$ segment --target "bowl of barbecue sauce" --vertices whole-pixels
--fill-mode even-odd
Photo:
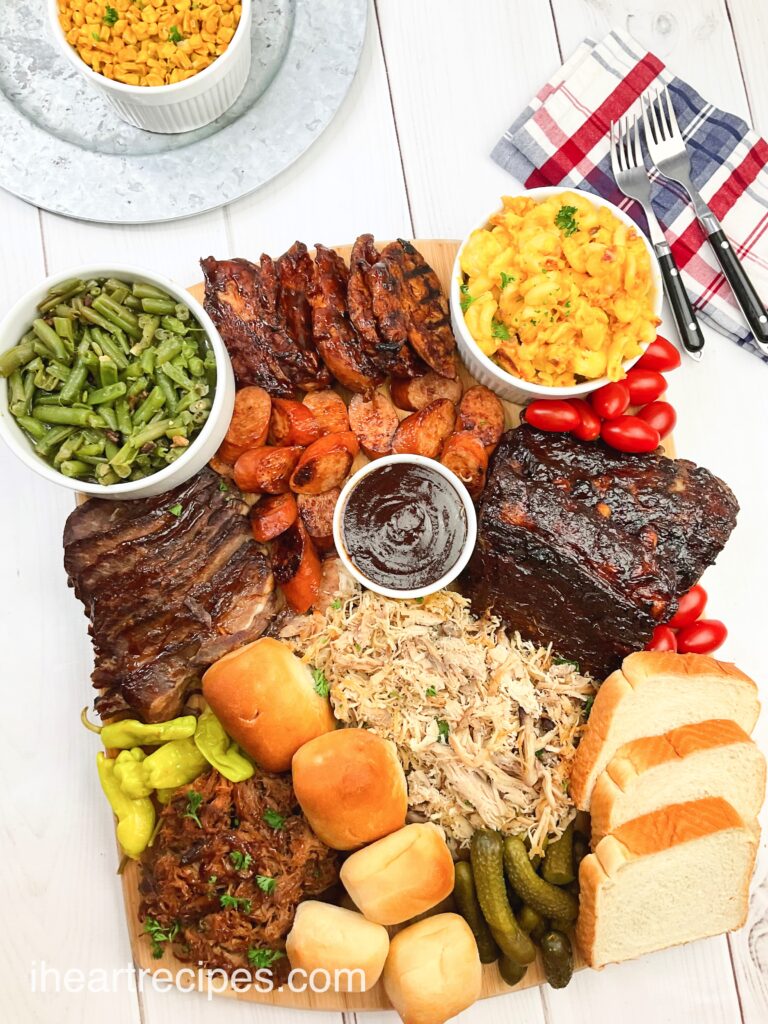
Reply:
[[[350,478],[341,493],[334,513],[334,536],[338,553],[347,570],[363,586],[387,597],[400,598],[422,597],[444,588],[457,577],[467,564],[475,544],[477,528],[474,506],[466,487],[450,470],[430,459],[413,455],[392,455],[370,462]]]

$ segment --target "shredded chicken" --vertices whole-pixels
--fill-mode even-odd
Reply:
[[[507,833],[528,834],[532,853],[541,852],[547,838],[557,838],[576,812],[568,793],[569,766],[595,691],[594,683],[572,663],[555,658],[550,650],[507,635],[495,617],[474,618],[467,598],[445,590],[422,600],[391,600],[367,591],[345,587],[341,596],[321,613],[293,622],[283,635],[308,664],[325,672],[336,717],[347,725],[367,728],[394,741],[407,775],[411,818],[436,822],[458,846],[467,846],[475,829],[486,827]]]

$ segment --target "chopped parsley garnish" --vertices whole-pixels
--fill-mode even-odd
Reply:
[[[153,958],[158,959],[162,957],[164,952],[163,945],[166,943],[173,942],[178,934],[180,927],[178,920],[168,929],[163,928],[157,920],[151,917],[147,917],[144,923],[144,927],[143,931],[150,936],[151,944],[151,950]]]
[[[116,9],[108,5],[107,4],[103,22],[109,26],[114,25],[118,19],[118,13]]]
[[[437,720],[439,742],[447,743],[450,732],[449,724],[444,720]]]
[[[553,665],[571,665],[578,673],[580,670],[579,662],[571,659],[555,656],[552,660]]]
[[[177,26],[174,25],[170,28],[168,36],[169,40],[177,44],[181,42],[184,38],[180,32]]]
[[[178,503],[168,508],[168,512],[177,518],[181,516],[183,509],[182,503]]]
[[[91,31],[91,36],[93,40],[98,42],[102,40],[101,39],[100,34],[96,31]]]
[[[281,814],[272,808],[268,808],[263,815],[263,819],[273,830],[281,830],[286,819]]]
[[[430,686],[426,691],[426,696],[429,697],[434,697],[437,695],[437,691],[434,687]]]
[[[201,806],[203,798],[201,793],[190,789],[187,794],[187,809],[183,816],[185,818],[189,818],[196,822],[198,827],[202,829],[202,824],[199,817],[198,812]]]
[[[510,340],[510,334],[506,325],[500,321],[493,319],[491,323],[491,332],[493,337],[497,339],[506,340]]]
[[[460,284],[460,292],[463,294],[460,302],[462,312],[466,312],[470,305],[478,298],[470,295],[467,283]]]
[[[561,229],[566,237],[570,236],[578,230],[578,226],[573,215],[577,212],[577,208],[573,206],[564,205],[560,209],[555,217],[554,224]]]
[[[329,683],[322,669],[312,669],[312,675],[314,682],[314,689],[317,694],[322,697],[327,697],[329,694]]]
[[[211,886],[215,885],[218,876],[214,874],[209,877],[208,881],[208,885]]]
[[[266,948],[249,948],[247,952],[247,957],[250,965],[257,968],[266,968],[270,967],[278,960],[286,956],[283,951]]]
[[[247,871],[252,862],[252,858],[250,854],[244,854],[239,851],[231,851],[229,855],[230,860],[237,871]]]
[[[501,279],[501,290],[505,289],[509,283],[515,280],[515,276],[509,275],[502,271],[500,275]]]
[[[223,909],[231,908],[236,910],[240,910],[246,914],[250,914],[252,909],[251,899],[234,897],[229,893],[222,893],[219,898],[220,904]]]
[[[227,482],[222,479],[219,484],[218,488],[220,492],[229,492],[230,488]]]
[[[331,608],[334,610],[340,610],[342,606],[342,601],[338,598],[331,603]]]
[[[276,885],[276,880],[270,876],[260,875],[256,874],[255,879],[256,883],[263,892],[270,894],[274,892]]]
[[[541,749],[535,751],[535,756],[538,760],[542,761],[543,760],[543,756],[545,753],[545,749],[543,748],[539,748]]]

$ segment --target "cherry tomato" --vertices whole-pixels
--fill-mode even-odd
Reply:
[[[674,631],[668,625],[659,625],[654,630],[651,639],[646,646],[644,650],[651,651],[677,651],[677,639]]]
[[[679,630],[677,636],[678,652],[683,653],[708,654],[720,647],[727,637],[727,630],[724,624],[718,620],[711,620],[701,619]]]
[[[677,419],[676,413],[672,405],[663,401],[654,401],[644,407],[637,413],[638,417],[657,430],[662,438],[666,437],[675,427]]]
[[[681,356],[679,350],[671,343],[660,335],[650,344],[644,353],[635,365],[636,368],[667,372],[681,366]]]
[[[633,369],[627,371],[626,384],[629,390],[631,405],[644,405],[656,401],[666,389],[666,381],[659,371],[644,369]]]
[[[578,438],[584,441],[595,441],[600,435],[601,421],[589,403],[582,399],[578,399],[574,398],[569,400],[571,405],[577,410],[580,418],[580,423],[572,432]]]
[[[552,432],[569,432],[577,428],[581,423],[578,411],[568,401],[560,400],[536,400],[526,407],[524,414],[525,421],[531,425],[539,429]]]
[[[701,617],[707,602],[707,593],[701,585],[696,585],[679,598],[678,609],[672,618],[666,624],[673,629],[681,629],[693,623]]]
[[[610,420],[620,416],[625,412],[630,403],[630,396],[629,389],[624,381],[609,383],[591,393],[590,398],[591,405],[598,416],[605,420]]]
[[[643,420],[635,416],[621,416],[603,423],[601,430],[601,437],[610,446],[620,451],[634,453],[645,453],[652,452],[660,443],[660,433]]]

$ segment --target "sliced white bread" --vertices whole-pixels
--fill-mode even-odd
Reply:
[[[571,772],[570,786],[573,799],[578,809],[589,810],[594,783],[619,748],[634,739],[663,734],[678,727],[715,718],[735,720],[748,734],[752,731],[760,710],[755,682],[734,666],[703,655],[662,652],[638,652],[625,657],[621,668],[608,677],[597,693],[587,726],[578,747]]]
[[[583,859],[580,868],[580,910],[575,937],[587,964],[596,968],[697,939],[737,929],[745,923],[748,909],[748,891],[757,849],[757,838],[728,803],[720,798],[707,798],[693,802],[673,805],[621,825],[615,832],[603,838],[594,852]]]
[[[765,797],[766,763],[763,755],[741,726],[730,720],[719,719],[683,726],[660,736],[637,739],[620,748],[597,779],[591,798],[592,845],[594,849],[602,838],[623,823],[673,803],[687,802],[710,796],[720,796],[731,804],[746,824],[757,829],[756,818]]]

